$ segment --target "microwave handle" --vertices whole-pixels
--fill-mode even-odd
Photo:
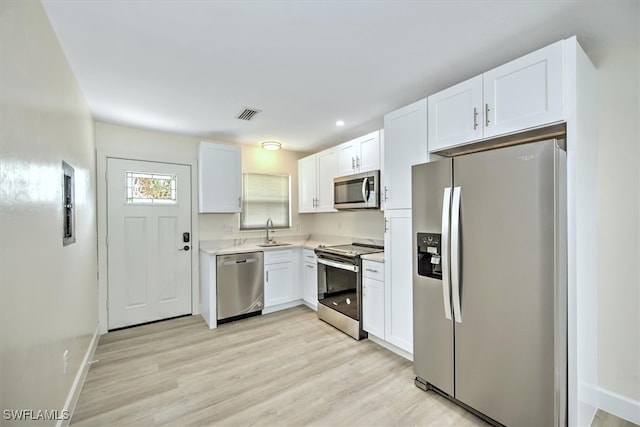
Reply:
[[[365,203],[368,202],[370,192],[368,184],[368,177],[365,177],[363,181],[362,188],[362,195]]]

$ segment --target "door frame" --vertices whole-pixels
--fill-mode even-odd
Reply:
[[[198,171],[196,158],[180,157],[170,157],[97,150],[96,159],[97,217],[98,279],[98,317],[100,334],[108,333],[108,311],[107,307],[108,295],[108,250],[106,242],[107,230],[107,158],[116,158],[137,161],[168,163],[190,166],[191,174],[191,222],[192,242],[191,275],[192,315],[200,315],[199,268],[199,255],[198,198]]]

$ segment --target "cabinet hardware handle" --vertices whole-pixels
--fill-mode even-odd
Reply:
[[[385,218],[385,226],[384,231],[385,233],[389,230],[387,226],[388,222],[388,220],[389,219]]]
[[[490,122],[489,117],[489,111],[490,111],[488,103],[486,104],[485,105],[485,126],[487,126],[488,127]]]
[[[387,186],[384,186],[384,201],[386,202],[388,199],[387,194],[388,190]]]
[[[358,156],[356,156],[356,167],[359,168],[360,168],[360,160]]]
[[[269,271],[266,271],[266,280],[268,283],[269,279]]]
[[[352,156],[352,169],[355,169],[355,160]]]
[[[239,197],[238,200],[238,207],[242,208],[240,207],[242,206],[241,204],[241,197]]]
[[[477,107],[474,107],[473,112],[474,110],[474,122],[473,129],[476,130],[478,125],[477,119],[478,117]]]
[[[378,273],[378,270],[367,268],[366,271],[372,272],[374,273]]]

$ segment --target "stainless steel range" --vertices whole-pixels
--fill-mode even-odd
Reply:
[[[318,318],[328,323],[358,340],[367,337],[367,333],[362,328],[362,309],[361,256],[365,254],[374,253],[383,251],[383,247],[377,246],[353,243],[345,245],[329,246],[319,246],[315,251],[318,258]]]

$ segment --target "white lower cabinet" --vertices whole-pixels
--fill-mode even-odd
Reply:
[[[315,252],[310,249],[303,249],[302,258],[302,297],[307,306],[317,310],[317,306],[318,302],[317,297],[317,260]]]
[[[413,305],[412,301],[413,291],[412,283],[413,279],[412,254],[412,218],[410,209],[385,210],[385,250],[384,255],[385,263],[384,267],[385,283],[385,340],[390,343],[408,352],[413,354]]]
[[[265,308],[267,308],[291,302],[300,299],[296,272],[297,262],[294,262],[294,255],[295,249],[264,251],[264,290]]]
[[[383,339],[385,338],[385,303],[384,264],[379,262],[367,260],[363,260],[362,265],[362,286],[363,302],[362,307],[363,325],[363,329],[370,334]]]

